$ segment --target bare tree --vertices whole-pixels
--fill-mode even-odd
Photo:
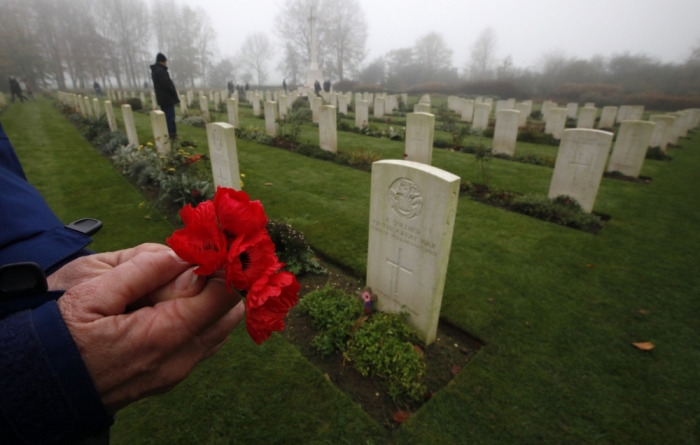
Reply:
[[[258,81],[258,85],[262,85],[268,78],[268,68],[267,64],[272,57],[274,53],[273,47],[270,41],[266,35],[262,33],[252,33],[247,36],[243,43],[237,58],[248,70],[256,75]]]
[[[473,45],[471,49],[469,62],[465,70],[470,78],[474,80],[483,80],[492,79],[494,75],[494,66],[496,62],[496,55],[497,39],[495,31],[490,27],[483,30],[480,34],[477,40]]]
[[[285,77],[290,78],[292,85],[298,85],[298,80],[303,74],[303,70],[304,68],[301,63],[300,57],[293,48],[291,44],[287,43],[284,47],[284,54],[283,58],[279,63],[277,69],[282,72]]]
[[[319,65],[329,74],[342,80],[347,76],[349,71],[355,71],[366,56],[367,22],[358,0],[287,0],[277,19],[279,26],[276,34],[284,44],[283,49],[285,53],[283,64],[285,74],[290,75],[292,66],[308,66],[311,59],[311,31],[309,22],[311,10],[315,9],[317,32]]]
[[[433,80],[437,80],[439,74],[452,69],[452,59],[453,51],[449,48],[441,35],[435,32],[432,32],[419,38],[416,42],[413,49],[413,55],[414,61],[418,63],[423,72],[422,81]]]
[[[323,7],[325,15],[321,23],[323,27],[323,36],[327,41],[328,54],[327,63],[329,74],[337,76],[340,81],[344,80],[347,71],[356,71],[359,65],[364,59],[366,55],[366,43],[368,32],[368,26],[364,13],[357,0],[325,0]]]

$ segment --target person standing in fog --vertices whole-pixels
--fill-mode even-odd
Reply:
[[[152,75],[153,84],[157,102],[161,109],[165,114],[170,140],[177,139],[177,133],[175,119],[175,105],[180,104],[179,96],[172,80],[168,72],[167,57],[161,53],[157,53],[156,63],[150,66]]]

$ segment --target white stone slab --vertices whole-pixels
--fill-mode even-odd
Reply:
[[[493,154],[503,153],[512,156],[515,150],[519,124],[519,119],[521,112],[516,110],[501,110],[496,113],[496,120],[493,143]]]
[[[92,118],[93,116],[93,110],[91,101],[89,97],[84,95],[83,100],[84,107],[85,113],[87,118]]]
[[[415,112],[426,113],[430,113],[431,109],[430,105],[418,103],[417,102],[414,106],[413,111]]]
[[[376,97],[374,101],[374,117],[377,118],[383,118],[384,116],[385,104],[385,99],[382,97]]]
[[[311,103],[312,116],[312,120],[314,123],[318,123],[320,118],[320,112],[321,108],[323,105],[323,101],[322,97],[316,97],[310,99]]]
[[[580,204],[584,211],[590,213],[594,205],[612,141],[613,133],[598,130],[584,129],[568,129],[563,131],[553,175],[548,195],[550,199],[563,195],[574,198]]]
[[[347,116],[348,112],[347,109],[348,101],[348,97],[345,95],[339,95],[338,98],[339,109],[339,113],[343,114],[343,115]]]
[[[182,94],[179,95],[180,100],[180,104],[181,114],[185,115],[186,114],[188,113],[188,106],[186,98],[186,96]]]
[[[211,121],[207,96],[201,94],[199,100],[200,104],[200,108],[202,115],[202,116],[206,123],[210,123]]]
[[[355,128],[362,128],[368,125],[368,121],[369,109],[368,101],[362,100],[356,100],[355,109]]]
[[[584,107],[593,108],[595,108],[595,103],[591,102],[586,102],[584,105]]]
[[[232,188],[239,191],[241,190],[241,183],[237,153],[237,148],[235,134],[235,127],[226,123],[217,122],[208,124],[206,127],[212,170],[214,181],[216,187],[223,187]]]
[[[651,115],[649,118],[650,122],[656,123],[650,141],[650,147],[659,147],[665,154],[670,137],[673,125],[676,119],[671,116],[663,115]]]
[[[510,98],[506,100],[506,109],[513,110],[511,109],[515,109],[516,101],[516,99],[514,98]]]
[[[668,140],[668,144],[669,143],[676,146],[678,145],[678,141],[681,136],[682,132],[683,124],[680,113],[667,113],[668,116],[672,116],[675,119],[671,128],[670,135]]]
[[[125,128],[129,144],[139,146],[139,142],[135,126],[135,124],[131,107],[129,104],[122,104],[121,107]]]
[[[431,99],[429,95],[427,93],[420,98],[419,103],[424,104],[431,105]]]
[[[238,100],[234,98],[228,98],[226,100],[228,120],[230,125],[235,128],[238,128],[239,124],[238,107]]]
[[[451,245],[458,199],[460,178],[448,172],[420,163],[396,160],[376,161],[372,167],[371,193],[367,271],[367,284],[378,297],[377,305],[381,311],[409,313],[408,321],[417,331],[424,342],[430,344],[435,341]]]
[[[629,112],[626,116],[625,120],[641,120],[643,116],[645,108],[644,106],[638,105],[636,106],[632,106],[629,111]]]
[[[542,111],[542,119],[546,124],[548,117],[549,111],[554,108],[557,108],[557,103],[556,103],[552,101],[544,101],[546,102],[543,102],[541,113]]]
[[[101,114],[101,110],[99,101],[97,98],[93,98],[92,100],[92,104],[94,112],[94,115],[96,118],[100,116]]]
[[[468,99],[464,99],[458,104],[461,105],[461,119],[462,121],[471,123],[473,121],[474,111],[474,107],[475,105],[474,100]]]
[[[508,101],[504,100],[499,100],[496,102],[495,113],[497,113],[503,110],[509,109],[508,106]]]
[[[473,130],[481,131],[485,130],[488,126],[489,121],[489,117],[491,110],[491,104],[481,103],[483,104],[475,104],[473,121],[472,126]]]
[[[432,161],[435,117],[432,113],[408,113],[406,117],[406,132],[405,159],[409,161],[418,162],[430,165]]]
[[[525,127],[527,124],[527,119],[530,114],[532,104],[523,102],[524,103],[517,103],[514,110],[519,111],[518,120],[518,127],[521,128]]]
[[[631,111],[632,107],[632,106],[627,105],[623,105],[619,107],[619,108],[616,120],[616,123],[620,123],[624,120],[628,119],[627,115],[628,116]]]
[[[603,108],[601,116],[598,127],[600,129],[611,129],[615,126],[615,121],[618,111],[618,107],[614,106],[607,106]]]
[[[158,153],[163,154],[168,154],[171,150],[171,145],[164,111],[154,110],[150,112],[151,123],[153,131],[155,143]]]
[[[277,103],[272,101],[266,101],[264,105],[265,121],[266,127],[266,131],[267,135],[272,137],[276,137],[278,133],[277,114]]]
[[[321,108],[319,124],[319,137],[320,141],[319,145],[321,149],[336,153],[337,151],[337,118],[336,107],[329,105],[325,105]]]
[[[252,99],[253,111],[253,115],[255,116],[259,116],[261,111],[260,108],[260,97],[256,94],[255,94]]]
[[[614,146],[607,171],[618,171],[627,176],[638,177],[641,171],[655,125],[653,122],[637,120],[627,120],[622,122]]]
[[[580,111],[577,122],[577,128],[590,129],[594,128],[596,116],[597,117],[598,108],[590,107],[583,107]]]
[[[567,106],[567,117],[572,119],[576,119],[577,118],[578,110],[578,103],[568,103]]]
[[[284,119],[286,116],[288,110],[287,103],[287,96],[283,94],[281,93],[282,92],[278,93],[278,111],[280,119]]]
[[[476,104],[480,104],[484,103],[484,98],[480,96],[479,96],[475,98],[475,106]]]
[[[112,106],[111,101],[107,100],[104,103],[106,117],[107,117],[108,124],[111,132],[114,132],[118,130],[116,120],[114,115],[114,111]]]
[[[561,139],[566,124],[568,113],[567,109],[563,108],[553,108],[549,110],[548,115],[547,121],[545,127],[545,133],[550,134],[556,139]]]

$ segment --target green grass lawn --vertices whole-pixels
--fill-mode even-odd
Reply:
[[[700,441],[700,269],[698,262],[700,211],[695,194],[700,185],[700,136],[697,132],[670,152],[673,162],[646,161],[641,174],[654,178],[649,186],[603,179],[594,210],[613,216],[605,228],[596,236],[504,211],[462,198],[459,203],[441,316],[487,343],[472,362],[446,387],[414,414],[391,438],[344,395],[340,393],[280,335],[258,348],[239,327],[226,347],[171,393],[140,402],[122,411],[113,432],[113,443],[381,443],[486,443],[690,444]],[[100,233],[101,249],[164,239],[170,227],[145,235],[147,228],[164,225],[156,216],[145,220],[140,195],[109,166],[46,101],[12,105],[0,117],[30,177],[63,220],[114,212],[114,225],[129,226],[132,232]],[[362,275],[366,266],[370,174],[246,141],[238,141],[239,163],[246,176],[245,190],[255,199],[261,199],[270,217],[290,221],[317,250]],[[523,193],[547,194],[552,169],[494,159],[491,167],[492,185]],[[339,150],[364,147],[399,160],[404,144],[339,131]],[[433,164],[474,182],[477,178],[473,155],[435,150]],[[188,140],[197,140],[203,153],[208,151],[204,129],[179,125],[178,132]],[[134,113],[141,142],[153,139],[148,116]],[[652,341],[657,347],[651,352],[637,351],[631,342]],[[241,124],[264,125],[241,108]],[[301,137],[317,142],[317,129],[306,125]],[[556,153],[556,147],[532,146],[533,151]],[[76,201],[74,194],[90,189]]]

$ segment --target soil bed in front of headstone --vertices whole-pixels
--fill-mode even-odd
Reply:
[[[574,221],[570,222],[563,222],[556,218],[549,219],[520,211],[514,203],[515,199],[524,196],[518,193],[500,189],[492,189],[488,186],[483,184],[462,183],[460,186],[460,196],[467,196],[476,201],[499,208],[528,216],[552,223],[594,234],[598,233],[612,217],[606,214],[595,212],[590,213],[598,217],[599,222],[594,223],[587,226],[581,226]],[[550,215],[550,211],[543,211],[539,214],[546,215]]]
[[[652,179],[651,177],[641,176],[637,177],[627,176],[617,171],[611,172],[605,172],[604,177],[608,179],[618,180],[648,185]]]
[[[399,411],[415,412],[433,395],[450,383],[456,374],[472,359],[483,343],[451,325],[441,320],[438,328],[437,339],[434,343],[426,347],[421,346],[426,362],[425,382],[428,390],[423,401],[407,405],[396,403],[371,376],[365,377],[360,374],[351,363],[344,360],[341,352],[336,352],[328,356],[322,356],[310,343],[319,332],[312,326],[311,317],[295,307],[290,312],[285,321],[284,337],[291,343],[339,389],[347,394],[354,402],[359,404],[370,416],[387,429],[395,429],[399,424],[394,419],[394,415]],[[348,274],[338,267],[321,260],[322,265],[330,271],[328,275],[303,274],[297,278],[301,285],[300,298],[310,292],[321,288],[329,283],[349,294],[359,296],[364,285],[362,281]]]

